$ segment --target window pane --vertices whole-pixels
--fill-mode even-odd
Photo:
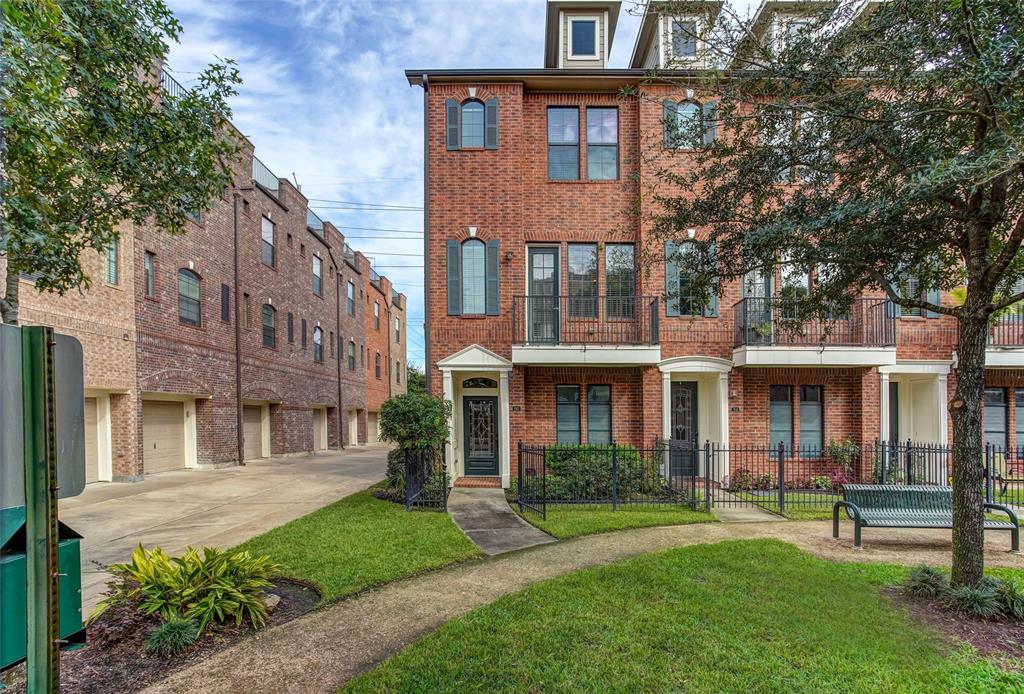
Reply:
[[[589,385],[588,390],[588,444],[610,444],[612,439],[611,434],[611,406],[610,385]]]
[[[548,152],[548,176],[550,180],[577,180],[579,176],[579,166],[578,159],[579,155],[578,146],[554,145],[549,145]]]
[[[319,257],[313,256],[313,292],[318,295],[320,295],[322,291],[322,261]]]
[[[692,20],[674,20],[672,23],[672,51],[673,57],[682,58],[690,58],[695,57],[697,53],[696,32],[697,31],[696,22]]]
[[[924,298],[921,291],[921,285],[919,279],[915,277],[907,277],[904,283],[904,287],[902,291],[902,297],[922,299]],[[900,306],[901,316],[922,316],[922,309],[918,307],[910,307]]]
[[[1006,391],[1002,388],[986,388],[984,392],[984,415],[983,419],[984,443],[1002,450],[1007,446],[1007,428]]]
[[[262,311],[263,339],[263,346],[273,348],[276,346],[276,313],[273,307],[269,305],[264,305]]]
[[[571,23],[571,41],[572,55],[577,56],[591,56],[596,55],[596,21],[592,20],[573,20]]]
[[[274,223],[263,216],[261,230],[262,252],[262,262],[273,267],[275,263],[274,242]]]
[[[618,176],[618,150],[617,145],[588,145],[587,151],[588,179],[593,180],[616,180]]]
[[[180,270],[178,274],[179,306],[179,317],[182,322],[192,325],[199,326],[201,321],[200,300],[200,289],[198,276],[188,270]]]
[[[800,447],[806,454],[815,455],[821,452],[823,445],[823,386],[801,386],[800,416]]]
[[[155,297],[155,257],[153,253],[147,251],[144,256],[145,260],[144,271],[145,269],[145,295],[148,297]]]
[[[548,144],[578,144],[579,136],[578,130],[579,126],[579,120],[578,109],[574,107],[556,107],[548,109]]]
[[[463,314],[472,315],[485,314],[485,244],[478,240],[471,240],[464,243],[462,247],[462,264]]]
[[[119,283],[119,268],[118,243],[116,239],[108,244],[106,251],[106,282],[115,285]]]
[[[702,133],[700,125],[700,106],[692,102],[684,102],[677,105],[675,110],[676,118],[674,125],[674,132],[669,133],[673,136],[674,146],[689,149],[694,149],[700,146],[702,139]]]
[[[591,144],[618,144],[617,108],[587,108],[587,141]]]
[[[635,318],[635,285],[634,248],[633,244],[608,244],[605,247],[606,275],[607,313],[610,318]]]
[[[568,250],[568,269],[569,309],[570,317],[584,317],[597,318],[598,279],[597,272],[597,244],[570,244]]]
[[[313,351],[314,361],[318,362],[318,363],[323,361],[322,339],[322,329],[316,326],[313,331]]]
[[[225,284],[221,284],[221,320],[226,321],[230,320],[230,288]]]
[[[781,441],[787,449],[792,449],[792,390],[790,386],[770,386],[770,445],[775,449]]]
[[[562,444],[580,444],[580,395],[579,386],[556,386],[556,415],[557,443]]]
[[[694,291],[691,279],[691,263],[689,258],[694,252],[693,245],[686,243],[679,247],[677,265],[679,283],[678,294],[680,315],[687,316],[699,316],[704,315],[704,305]]]
[[[484,144],[484,105],[476,101],[471,101],[462,105],[462,140],[461,147],[466,148],[482,148]]]

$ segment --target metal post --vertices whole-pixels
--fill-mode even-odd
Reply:
[[[613,511],[617,510],[617,498],[618,476],[617,446],[615,440],[612,443],[612,497]]]
[[[907,446],[905,462],[906,468],[906,475],[905,477],[907,486],[914,484],[913,465],[912,441],[909,438],[907,441]]]
[[[411,510],[410,481],[411,477],[410,466],[411,468],[410,457],[410,449],[406,449],[404,452],[404,470],[405,482],[403,486],[404,488],[405,504],[407,511]]]
[[[712,459],[711,450],[711,442],[706,440],[704,448],[705,465],[704,470],[705,504],[705,511],[710,514],[711,511],[710,479],[711,463]]]
[[[546,520],[547,497],[546,492],[546,445],[542,447],[542,457],[541,461],[542,465],[542,519]]]
[[[778,471],[778,499],[779,515],[783,514],[785,510],[785,444],[780,440],[777,453]]]
[[[40,694],[57,691],[59,687],[59,609],[58,523],[56,457],[56,423],[54,337],[52,328],[33,326],[22,329],[24,460],[25,470],[27,578],[27,689],[32,694]]]
[[[986,478],[986,486],[985,490],[986,500],[985,498],[986,503],[992,503],[993,491],[993,462],[992,447],[990,443],[985,443],[985,450]]]
[[[523,513],[523,485],[524,481],[522,440],[517,441],[517,499],[520,513]]]

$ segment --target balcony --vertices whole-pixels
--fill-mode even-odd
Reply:
[[[773,297],[769,298],[746,298],[734,305],[734,362],[736,366],[878,366],[894,364],[896,352],[896,321],[884,299],[856,299],[847,314],[830,319],[798,320],[798,299]]]
[[[356,254],[354,250],[348,243],[345,243],[343,249],[343,257],[346,262],[353,267],[357,269],[357,261]]]
[[[531,364],[575,364],[628,365],[653,364],[660,361],[659,330],[659,301],[657,297],[557,296],[514,296],[513,300],[512,323],[512,359],[514,363]]]
[[[253,157],[252,177],[253,181],[270,194],[279,199],[280,195],[279,190],[280,183],[278,178],[268,167],[255,157]]]
[[[1024,310],[1014,308],[1013,312],[1003,315],[995,322],[989,326],[986,350],[986,366],[994,368],[1005,367],[1019,368],[1024,367]]]
[[[382,290],[382,280],[380,275],[371,267],[369,271],[370,273],[370,282],[373,286],[379,290]]]

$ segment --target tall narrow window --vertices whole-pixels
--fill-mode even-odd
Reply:
[[[242,328],[248,329],[250,324],[250,295],[244,292],[243,297],[242,322]]]
[[[375,368],[375,377],[380,380],[381,376],[381,356],[378,351],[375,355],[374,370]]]
[[[307,346],[307,321],[303,318],[300,323],[300,345],[304,350]]]
[[[903,287],[901,287],[901,296],[910,299],[917,299],[924,300],[924,294],[921,288],[921,284],[918,278],[913,276],[909,276],[904,279]],[[900,306],[900,315],[903,317],[919,317],[923,315],[921,307]]]
[[[354,315],[355,311],[355,302],[354,298],[355,290],[355,286],[353,281],[349,279],[347,286],[347,309],[349,315]]]
[[[179,318],[182,323],[195,326],[201,326],[201,307],[200,280],[198,275],[190,270],[184,268],[179,270],[178,274]]]
[[[800,386],[800,447],[803,454],[810,457],[817,457],[823,449],[823,430],[824,426],[823,407],[823,387],[819,385]]]
[[[375,330],[380,331],[381,326],[380,319],[380,305],[378,301],[375,301],[373,310],[374,320],[374,324]]]
[[[400,343],[401,329],[400,331],[401,323],[400,318],[396,317],[394,320],[395,338],[395,343]]]
[[[634,318],[636,309],[635,288],[635,267],[634,248],[633,244],[605,244],[605,262],[607,306],[607,317],[615,319],[625,319]]]
[[[294,323],[293,314],[290,312],[288,312],[287,317],[287,338],[289,343],[294,343]]]
[[[991,446],[1000,451],[1005,451],[1007,447],[1007,413],[1006,388],[985,388],[984,393],[983,424],[983,438],[985,445]]]
[[[146,250],[144,257],[144,270],[145,296],[148,298],[155,298],[156,294],[155,289],[155,254]]]
[[[558,385],[556,389],[556,439],[558,444],[580,444],[580,389],[578,385]]]
[[[548,174],[550,180],[577,180],[579,176],[579,115],[578,108],[572,107],[548,107]]]
[[[401,384],[401,366],[400,362],[396,361],[395,364],[395,380],[396,384]]]
[[[316,363],[323,363],[323,330],[317,325],[313,330],[313,358]]]
[[[261,258],[263,263],[271,267],[275,267],[275,225],[269,218],[261,217]]]
[[[269,348],[276,348],[276,311],[273,306],[266,304],[262,308],[262,334],[263,346]]]
[[[230,321],[230,290],[229,286],[225,284],[221,284],[220,293],[220,308],[221,320],[225,322]]]
[[[484,242],[478,239],[470,239],[462,244],[462,314],[467,315],[481,315],[485,313],[486,305],[486,252]]]
[[[312,259],[312,289],[314,294],[321,296],[322,294],[322,261],[320,257],[314,255]]]
[[[570,317],[579,318],[596,318],[598,305],[597,244],[570,244],[568,248],[568,267],[569,313]]]
[[[587,160],[588,180],[614,180],[618,178],[618,112],[616,108],[587,108]]]
[[[671,24],[672,32],[671,38],[672,54],[673,58],[684,60],[691,60],[697,56],[697,21],[690,19],[674,19]]]
[[[354,371],[356,367],[355,350],[355,345],[354,341],[349,341],[347,348],[347,357],[348,367],[350,371]]]
[[[612,440],[611,431],[611,385],[588,385],[588,394],[587,410],[588,418],[588,444],[610,444]]]
[[[774,451],[781,442],[787,449],[792,451],[793,433],[792,386],[774,385],[770,387],[769,417],[770,433],[770,445]]]
[[[334,354],[334,335],[333,331],[330,331],[329,336],[329,355],[333,360]]]
[[[118,239],[113,239],[108,244],[105,251],[106,261],[106,281],[108,284],[115,285],[119,284],[119,254]]]
[[[695,149],[699,147],[702,141],[701,116],[701,106],[691,101],[685,101],[680,103],[666,102],[664,112],[665,144],[665,148],[690,149]]]
[[[461,144],[462,148],[484,148],[484,104],[478,101],[468,101],[461,106]]]

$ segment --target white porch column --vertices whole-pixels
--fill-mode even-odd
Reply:
[[[509,376],[508,371],[501,371],[499,377],[499,467],[503,488],[508,488],[510,483],[510,415]]]
[[[728,449],[729,435],[729,392],[728,388],[729,376],[728,372],[720,372],[718,380],[718,394],[720,405],[719,411],[720,417],[720,424],[719,428],[722,447]],[[700,442],[702,446],[704,442]]]
[[[889,410],[890,406],[889,392],[890,384],[890,376],[888,372],[880,371],[880,413],[879,440],[884,442],[890,440],[890,414]]]
[[[442,372],[442,388],[443,399],[452,403],[452,414],[449,420],[449,428],[448,439],[446,443],[445,457],[448,462],[450,482],[454,482],[454,479],[461,473],[456,468],[456,462],[454,456],[453,445],[455,441],[455,419],[456,415],[455,408],[452,374],[450,370],[446,370]]]
[[[948,435],[946,415],[947,409],[947,382],[948,378],[947,374],[940,374],[936,377],[935,386],[935,395],[934,399],[936,408],[936,415],[938,423],[938,441],[940,445],[945,446],[948,444]]]
[[[671,438],[671,373],[667,371],[663,373],[662,413],[663,425],[663,438],[667,440]]]

